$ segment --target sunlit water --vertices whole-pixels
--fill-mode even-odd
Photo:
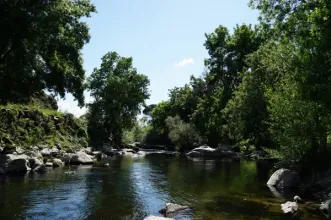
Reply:
[[[177,156],[148,154],[145,158],[115,158],[110,161],[110,166],[106,168],[87,166],[79,166],[51,169],[45,175],[33,174],[4,176],[0,177],[0,219],[110,219],[119,220],[124,219],[133,220],[140,220],[149,215],[160,215],[158,211],[168,202],[172,202],[191,207],[190,211],[175,217],[175,219],[197,219],[201,220],[216,219],[291,219],[280,212],[280,204],[286,201],[286,198],[276,198],[275,193],[271,192],[265,184],[270,174],[271,165],[264,162],[244,161],[189,159]],[[300,215],[300,219],[324,219],[320,212],[313,208],[307,210],[307,205],[302,205]],[[75,170],[77,174],[73,175],[64,174],[68,170]],[[289,197],[293,196],[290,192]]]

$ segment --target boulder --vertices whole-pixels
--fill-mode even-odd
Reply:
[[[61,159],[54,158],[52,161],[53,165],[53,167],[59,167],[63,166],[63,163]]]
[[[289,188],[298,187],[300,183],[300,179],[297,173],[294,172],[287,169],[280,169],[276,171],[275,171],[270,178],[267,183],[267,185],[275,186],[276,187],[281,189],[282,188]]]
[[[44,173],[48,170],[47,169],[45,164],[42,164],[38,166],[33,169],[34,172],[43,173]]]
[[[18,155],[19,154],[20,155],[25,153],[25,150],[24,149],[20,147],[16,147],[16,151]]]
[[[30,157],[29,162],[31,169],[35,169],[37,167],[43,164],[43,162],[36,158],[31,158]]]
[[[229,148],[224,146],[217,148],[219,149],[214,149],[206,145],[204,145],[197,148],[194,148],[193,150],[186,154],[186,156],[193,157],[198,157],[202,156],[203,157],[207,157],[232,158],[239,158],[239,154],[238,153],[231,150],[227,150],[231,148]]]
[[[2,146],[1,148],[0,146],[0,154],[2,154],[3,150]]]
[[[26,150],[24,154],[32,158],[41,158],[42,156],[40,152],[39,151],[27,150]]]
[[[331,200],[328,200],[326,201],[322,203],[321,202],[320,209],[324,215],[325,215],[327,219],[331,219]]]
[[[44,156],[48,157],[51,156],[51,150],[49,148],[45,148],[41,150],[40,152],[42,155],[42,156],[46,157]]]
[[[60,150],[56,149],[58,148],[53,148],[51,149],[50,150],[50,155],[53,157],[57,157],[55,158],[61,157],[61,153]]]
[[[94,161],[93,161],[92,157],[88,155],[84,152],[77,152],[76,154],[72,154],[70,159],[70,163],[75,164],[93,164]]]
[[[156,216],[149,216],[144,219],[145,220],[173,220],[173,218],[169,218]]]
[[[53,167],[53,163],[51,162],[46,162],[45,165],[47,167]]]
[[[16,147],[14,146],[8,146],[4,147],[4,148],[2,152],[4,154],[14,154],[12,153],[16,152]]]
[[[82,150],[83,151],[87,154],[90,155],[94,155],[91,147],[87,147]]]
[[[104,145],[101,150],[102,152],[108,156],[113,156],[114,152],[113,148],[112,147],[108,145]]]
[[[186,206],[182,206],[177,204],[171,203],[167,203],[164,208],[159,211],[162,214],[166,217],[172,217],[178,214],[178,213],[188,209],[190,207]]]
[[[296,202],[292,202],[288,201],[286,203],[282,204],[281,203],[281,208],[284,213],[286,214],[290,213],[292,214],[298,211],[298,206]]]
[[[1,155],[0,158],[0,166],[5,173],[10,172],[25,172],[31,170],[30,166],[29,168],[28,165],[28,157],[25,155],[18,155],[9,154],[5,155]]]

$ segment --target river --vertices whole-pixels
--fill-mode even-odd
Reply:
[[[149,215],[161,215],[157,212],[168,202],[190,206],[192,210],[177,216],[176,220],[189,219],[208,220],[247,219],[291,219],[280,212],[280,204],[292,198],[294,194],[290,192],[283,198],[275,198],[276,194],[271,192],[265,184],[270,174],[271,165],[265,162],[245,161],[189,159],[177,156],[158,154],[148,154],[142,158],[131,158],[127,157],[110,159],[110,167],[76,166],[50,169],[46,174],[19,174],[7,176],[0,176],[0,219],[87,219],[140,220]],[[300,219],[324,219],[320,212],[306,205],[300,209]],[[68,170],[77,172],[74,174],[65,174]]]

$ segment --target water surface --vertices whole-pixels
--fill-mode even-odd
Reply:
[[[87,166],[75,166],[53,169],[43,175],[33,174],[4,176],[0,177],[0,219],[89,219],[140,220],[149,215],[161,215],[157,212],[168,202],[172,202],[192,207],[192,210],[176,217],[175,220],[186,219],[211,220],[242,219],[293,219],[280,213],[280,204],[286,201],[295,194],[290,192],[284,195],[271,191],[265,184],[270,174],[271,165],[265,162],[245,161],[189,159],[177,156],[155,154],[140,158],[115,158],[110,161],[110,166],[106,168]],[[297,219],[325,219],[315,206],[307,204],[300,205],[300,211]],[[75,175],[68,175],[64,173],[69,170],[77,171]]]

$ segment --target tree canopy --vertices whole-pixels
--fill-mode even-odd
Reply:
[[[121,144],[122,140],[123,131],[134,126],[136,117],[141,112],[141,107],[145,104],[145,100],[149,98],[149,92],[148,87],[150,82],[147,76],[138,73],[136,69],[132,65],[132,58],[121,57],[115,52],[110,52],[102,57],[102,62],[99,68],[95,68],[88,80],[88,88],[94,100],[89,106],[89,129],[91,140],[98,142],[110,142],[119,145]]]
[[[35,93],[45,89],[64,98],[66,92],[71,93],[77,100],[81,107],[84,103],[84,88],[85,72],[82,64],[83,60],[80,51],[83,47],[90,39],[88,25],[81,19],[91,15],[91,13],[96,12],[94,5],[88,0],[65,1],[61,0],[42,1],[38,0],[25,1],[21,0],[3,0],[0,8],[2,33],[0,37],[0,103],[15,102],[23,101]]]

